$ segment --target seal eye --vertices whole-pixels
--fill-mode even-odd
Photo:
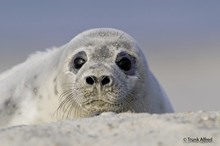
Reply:
[[[76,69],[80,69],[85,63],[86,61],[82,58],[76,58],[74,61],[74,66]]]
[[[128,58],[124,57],[119,61],[118,60],[117,64],[121,69],[125,71],[129,71],[131,68],[131,62]]]

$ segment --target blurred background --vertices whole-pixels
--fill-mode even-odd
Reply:
[[[180,1],[168,0],[154,0],[122,1],[114,0],[108,1],[98,0],[94,1],[78,0],[64,0],[59,2],[50,0],[40,1],[32,1],[28,0],[16,1],[9,0],[5,1],[0,1],[0,72],[8,69],[15,65],[25,61],[28,56],[36,51],[41,51],[54,46],[60,46],[66,43],[77,34],[87,29],[99,27],[111,27],[123,30],[133,36],[139,42],[147,57],[150,67],[167,92],[176,112],[203,110],[219,110],[220,106],[220,23],[220,1],[215,0],[211,1],[203,0],[184,0]]]

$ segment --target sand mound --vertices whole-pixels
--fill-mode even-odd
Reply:
[[[40,125],[33,125],[25,126],[25,125],[0,129],[0,146],[66,146],[74,146],[78,145],[87,146],[94,146],[92,145],[102,146],[123,145],[128,146],[132,145],[143,146],[149,145],[150,146],[160,146],[165,145],[169,146],[176,145],[180,146],[185,145],[189,146],[194,145],[220,145],[220,112],[207,112],[197,111],[199,112],[194,112],[170,114],[159,115],[153,114],[154,115],[146,114],[133,114],[129,113],[119,114],[108,113],[97,117],[81,119],[72,121],[65,121]]]

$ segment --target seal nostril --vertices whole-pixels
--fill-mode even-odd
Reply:
[[[105,75],[102,79],[101,84],[104,85],[111,83],[110,82],[110,77],[106,76]]]
[[[93,77],[87,77],[86,79],[86,83],[90,85],[93,85],[95,82]]]

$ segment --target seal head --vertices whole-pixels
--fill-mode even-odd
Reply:
[[[63,60],[60,64],[61,71],[58,78],[60,83],[59,84],[62,91],[61,102],[58,111],[62,116],[74,118],[98,115],[103,112],[116,112],[116,113],[129,111],[132,112],[148,112],[152,103],[147,100],[154,97],[148,97],[146,91],[151,90],[148,86],[150,86],[148,77],[150,77],[150,74],[146,60],[140,48],[132,37],[121,31],[113,29],[94,29],[83,32],[74,38],[69,44],[63,56]]]

